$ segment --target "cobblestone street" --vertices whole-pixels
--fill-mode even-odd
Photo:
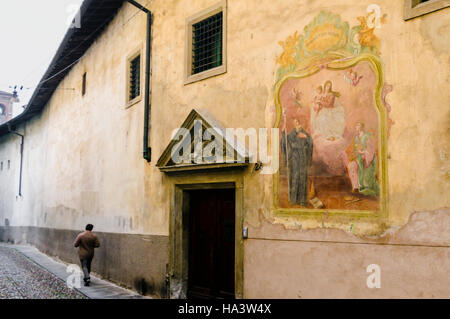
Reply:
[[[86,299],[86,297],[75,290],[69,289],[63,281],[34,263],[15,249],[6,247],[0,247],[0,299]]]

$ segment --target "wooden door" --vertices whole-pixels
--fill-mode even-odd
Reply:
[[[235,281],[235,189],[213,189],[190,191],[189,232],[188,298],[234,298]]]

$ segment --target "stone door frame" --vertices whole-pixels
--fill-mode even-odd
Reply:
[[[211,173],[204,174],[200,173],[174,177],[171,197],[171,208],[169,225],[169,278],[170,282],[169,287],[169,298],[178,299],[184,299],[187,295],[188,273],[188,240],[189,230],[183,222],[187,218],[189,210],[189,198],[188,191],[193,190],[222,189],[231,188],[235,188],[235,295],[236,299],[243,299],[244,245],[243,238],[243,223],[244,219],[243,202],[243,178],[241,173],[235,173],[229,172],[224,174],[211,175]]]

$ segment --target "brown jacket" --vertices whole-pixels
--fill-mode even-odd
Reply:
[[[76,239],[74,243],[74,247],[79,247],[79,255],[80,259],[90,259],[94,257],[94,249],[100,247],[100,244],[98,239],[97,236],[90,231],[86,231],[84,232],[79,234]]]

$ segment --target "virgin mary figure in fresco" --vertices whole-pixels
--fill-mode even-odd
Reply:
[[[377,196],[379,193],[379,187],[377,179],[377,164],[376,147],[374,139],[371,133],[364,131],[364,123],[356,123],[356,134],[349,146],[347,148],[343,155],[344,161],[351,184],[353,193],[358,192],[364,195],[373,196]]]
[[[313,103],[313,112],[311,112],[311,123],[315,135],[322,137],[329,141],[334,141],[342,137],[346,125],[344,108],[339,101],[340,93],[333,90],[331,81],[326,81],[322,89],[321,85],[317,90]]]

